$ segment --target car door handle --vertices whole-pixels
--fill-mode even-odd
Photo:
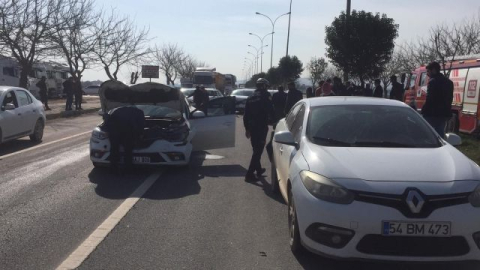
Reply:
[[[279,150],[281,153],[282,154],[283,154],[283,150],[284,152],[283,147],[280,147]]]
[[[36,113],[38,111],[34,110],[32,112]]]
[[[16,115],[20,116],[23,114],[19,113]]]

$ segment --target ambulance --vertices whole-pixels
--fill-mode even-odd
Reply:
[[[448,123],[447,128],[448,132],[460,132],[470,134],[478,133],[480,124],[480,109],[479,105],[480,91],[480,55],[472,55],[474,56],[457,57],[455,60],[447,62],[446,68],[450,70],[449,79],[454,83],[454,90],[452,106],[452,117]],[[422,66],[407,75],[405,82],[405,90],[404,102],[420,111],[425,103],[427,92],[427,87],[429,79],[427,73],[426,66]]]

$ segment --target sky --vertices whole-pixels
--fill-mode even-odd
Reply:
[[[256,50],[247,46],[261,47],[259,39],[248,34],[251,32],[263,36],[273,31],[269,19],[254,14],[260,12],[274,18],[289,11],[290,0],[137,0],[97,0],[98,7],[106,9],[115,8],[118,13],[129,15],[139,27],[150,27],[151,46],[172,43],[177,44],[198,60],[204,61],[224,74],[234,74],[239,79],[245,79],[244,65],[245,57],[254,58],[249,52],[256,54]],[[476,0],[400,0],[352,0],[352,9],[384,13],[399,25],[399,37],[396,41],[397,45],[427,35],[431,27],[441,23],[452,24],[480,13],[480,1]],[[292,8],[291,29],[289,54],[297,56],[305,65],[313,57],[325,57],[325,29],[346,7],[346,0],[293,0]],[[278,20],[275,26],[273,64],[277,65],[280,58],[286,55],[288,16],[284,16]],[[84,72],[84,80],[106,80],[103,69],[91,69]],[[267,37],[263,44],[268,46],[263,57],[263,72],[270,68],[270,54],[271,38]],[[120,80],[128,81],[131,68],[123,68],[120,73]],[[161,74],[158,81],[164,84],[165,80]],[[303,77],[308,75],[305,71]]]

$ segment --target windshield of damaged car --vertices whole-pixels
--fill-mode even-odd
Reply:
[[[167,107],[162,106],[148,105],[137,105],[135,106],[143,111],[146,118],[165,118],[178,119],[182,117],[182,115],[180,111]]]
[[[442,146],[437,136],[417,112],[409,108],[390,106],[354,105],[337,105],[333,106],[321,106],[312,108],[309,117],[307,131],[307,136],[311,142],[321,145],[336,147],[374,147],[397,148],[433,148]]]

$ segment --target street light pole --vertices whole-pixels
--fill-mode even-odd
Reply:
[[[263,38],[258,35],[253,33],[249,33],[249,35],[255,36],[260,39],[262,49],[261,60],[261,69],[263,72],[263,47],[265,47],[267,46],[263,46],[264,40],[267,36],[272,35],[272,38],[274,33],[273,31],[272,33],[270,33],[266,34]]]
[[[249,52],[246,53],[251,54],[254,58],[255,72],[257,75],[258,71],[258,53],[256,54],[253,53],[249,51]]]
[[[292,4],[293,0],[291,0],[290,3],[289,19],[288,28],[287,45],[286,52],[286,56],[290,55],[289,54],[289,44],[290,36],[291,20]]]
[[[274,40],[274,36],[273,36],[275,32],[275,25],[278,19],[282,17],[290,14],[290,12],[288,13],[283,14],[276,18],[274,21],[268,16],[259,12],[256,12],[256,15],[260,15],[266,17],[271,22],[272,26],[272,33],[271,50],[271,69],[273,66],[273,54]]]

